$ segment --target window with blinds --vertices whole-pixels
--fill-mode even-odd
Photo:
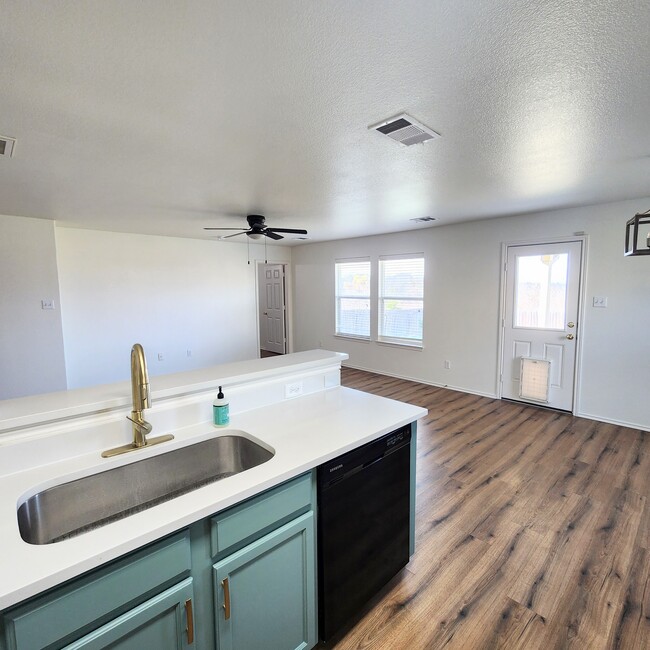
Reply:
[[[335,263],[336,285],[335,295],[336,299],[336,335],[347,336],[366,339],[370,339],[370,288],[371,268],[369,260],[343,260]]]
[[[423,254],[379,257],[378,340],[422,347],[423,327],[423,312],[424,258]]]

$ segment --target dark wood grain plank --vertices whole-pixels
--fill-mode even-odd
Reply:
[[[650,637],[650,554],[646,548],[636,547],[623,602],[617,613],[615,624],[610,630],[609,647],[622,650],[634,648],[647,648]]]

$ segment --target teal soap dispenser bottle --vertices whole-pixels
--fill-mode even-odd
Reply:
[[[219,391],[213,402],[213,424],[217,427],[226,427],[229,423],[229,401],[226,399],[222,390],[222,386],[219,386]]]

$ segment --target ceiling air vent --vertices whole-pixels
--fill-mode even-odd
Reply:
[[[0,156],[5,156],[10,157],[13,155],[16,139],[4,136],[0,136]]]
[[[406,114],[402,114],[371,126],[368,128],[377,131],[405,146],[410,146],[426,142],[440,137],[440,135]]]
[[[422,216],[424,217],[419,217],[410,219],[410,221],[418,223],[432,222],[437,220],[437,218],[430,216]]]

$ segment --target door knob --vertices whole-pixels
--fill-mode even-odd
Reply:
[[[569,328],[572,328],[576,325],[572,322],[569,322],[568,325]]]
[[[572,340],[574,339],[574,335],[573,334],[570,334],[566,335],[566,337],[568,340]]]

